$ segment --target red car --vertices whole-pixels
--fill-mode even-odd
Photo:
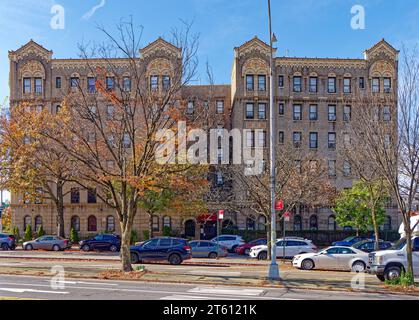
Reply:
[[[259,239],[253,240],[248,243],[247,243],[236,248],[235,252],[242,255],[248,255],[252,247],[260,245],[266,245],[267,243],[267,239],[265,238],[261,238]]]

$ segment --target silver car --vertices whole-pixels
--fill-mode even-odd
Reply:
[[[38,238],[34,240],[25,242],[23,244],[23,249],[26,250],[48,250],[57,251],[64,250],[70,248],[71,248],[71,244],[69,240],[56,236],[47,235]]]
[[[368,254],[358,249],[351,247],[333,246],[325,249],[317,253],[309,253],[297,255],[293,259],[292,263],[294,267],[305,270],[317,269],[330,270],[343,270],[357,272],[364,272],[368,263]]]
[[[217,253],[217,243],[215,243],[211,241],[207,241],[201,240],[203,241],[190,241],[189,244],[191,246],[192,256],[194,258],[210,258],[214,259],[218,257],[226,257],[228,254],[228,248],[220,244],[218,250],[218,256]]]

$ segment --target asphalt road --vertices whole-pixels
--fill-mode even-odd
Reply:
[[[333,300],[337,299],[346,300],[358,299],[365,300],[397,299],[404,300],[418,300],[418,297],[403,295],[372,294],[341,292],[335,292],[277,288],[279,289],[247,287],[233,287],[223,286],[172,284],[162,283],[147,283],[131,281],[121,281],[99,280],[94,281],[75,279],[66,279],[62,281],[45,277],[19,276],[10,276],[0,275],[0,299],[84,300],[181,300],[185,301],[192,300],[250,300],[254,301],[261,300]]]

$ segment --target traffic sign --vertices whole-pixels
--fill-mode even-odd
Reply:
[[[283,202],[282,200],[276,200],[275,203],[275,210],[279,210],[277,211],[283,210],[284,207]]]
[[[219,220],[223,220],[224,216],[224,210],[219,210],[218,214],[218,218]]]
[[[283,215],[284,221],[289,222],[290,220],[290,212],[285,212]]]

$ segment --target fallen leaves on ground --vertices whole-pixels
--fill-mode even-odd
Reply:
[[[120,270],[107,270],[102,272],[99,275],[99,279],[117,279],[126,280],[135,279],[139,279],[149,271],[143,270],[137,270],[129,272],[124,272]]]

